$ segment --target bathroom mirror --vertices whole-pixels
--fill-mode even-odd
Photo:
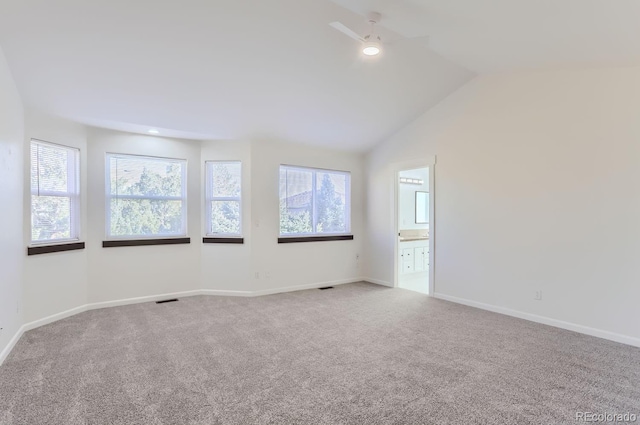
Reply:
[[[429,206],[429,193],[422,191],[415,191],[415,220],[416,224],[428,224]]]

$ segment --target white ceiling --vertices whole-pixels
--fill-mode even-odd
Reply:
[[[472,77],[470,72],[430,51],[423,43],[401,43],[387,49],[383,57],[366,63],[361,60],[358,43],[327,25],[335,19],[363,30],[368,26],[364,18],[327,0],[193,0],[187,1],[125,0],[0,0],[0,42],[26,105],[76,121],[116,129],[145,132],[149,127],[158,127],[163,135],[210,139],[277,139],[351,150],[366,150],[412,120]]]
[[[192,0],[184,2],[161,0],[0,0],[0,41],[26,105],[79,122],[121,130],[145,132],[150,127],[160,128],[162,135],[206,139],[276,139],[353,150],[367,150],[402,127],[473,77],[473,72],[492,72],[528,68],[639,63],[640,55],[640,0],[397,0]],[[392,42],[381,57],[366,62],[359,54],[357,43],[327,25],[336,19],[364,34],[367,28],[363,15],[374,9],[383,14],[382,40]],[[427,35],[429,40],[423,38],[401,39]]]
[[[566,67],[623,66],[640,64],[640,1],[636,0],[333,0],[338,4],[360,14],[374,9],[383,14],[383,25],[406,37],[429,36],[432,50],[477,73],[503,72],[527,69],[538,69]]]

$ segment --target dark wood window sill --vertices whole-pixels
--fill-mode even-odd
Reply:
[[[50,245],[44,245],[28,247],[27,250],[27,256],[69,251],[85,249],[85,242],[74,242],[72,243],[66,243]]]
[[[278,237],[278,243],[292,243],[313,242],[330,241],[353,240],[355,236],[351,235],[334,235],[330,236],[311,236],[289,237]]]
[[[244,238],[234,237],[203,237],[203,241],[202,239],[203,244],[243,244],[244,242]]]
[[[186,237],[187,238],[176,238],[154,239],[137,239],[115,240],[103,241],[102,245],[103,248],[116,247],[147,246],[154,245],[162,245],[185,244],[190,244],[190,238]]]

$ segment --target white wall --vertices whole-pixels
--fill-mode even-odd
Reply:
[[[207,289],[233,291],[239,291],[249,290],[252,278],[251,247],[253,237],[251,221],[252,201],[252,180],[251,143],[240,141],[212,141],[210,142],[202,142],[201,157],[201,181],[205,182],[205,161],[218,160],[238,160],[242,162],[242,221],[244,244],[203,244],[201,251],[201,268],[202,288]],[[201,236],[205,235],[204,197],[204,183],[200,196],[203,208],[201,231]]]
[[[23,291],[25,299],[25,322],[32,322],[82,305],[202,289],[229,291],[256,291],[292,288],[297,286],[358,280],[362,272],[355,254],[362,254],[363,232],[363,155],[272,142],[220,141],[202,142],[163,138],[88,128],[30,110],[27,115],[27,133],[24,138],[24,149],[28,150],[30,138],[35,138],[81,148],[82,240],[86,241],[86,250],[40,255],[27,258]],[[105,237],[105,156],[107,152],[183,158],[188,160],[188,232],[192,244],[131,247],[101,248]],[[278,245],[278,168],[281,163],[345,170],[352,172],[352,231],[356,240]],[[243,165],[243,245],[227,244],[201,244],[204,233],[204,164],[205,160],[241,160]],[[24,242],[28,243],[30,230],[29,189],[24,187]],[[29,158],[23,155],[24,181],[29,181]]]
[[[427,229],[429,226],[423,223],[420,224],[416,223],[416,191],[429,192],[429,172],[428,168],[419,168],[421,169],[405,170],[400,172],[398,176],[423,180],[423,184],[419,185],[415,184],[405,184],[397,183],[399,188],[398,195],[398,227],[400,230],[411,229]]]
[[[23,287],[24,301],[24,321],[28,323],[55,314],[87,304],[87,249],[30,256],[25,258],[25,270]],[[81,213],[80,241],[85,241],[87,236],[87,136],[85,126],[27,109],[25,114],[24,169],[24,245],[30,244],[30,159],[28,154],[32,138],[80,149],[80,183]]]
[[[319,149],[304,145],[269,142],[257,142],[252,145],[251,160],[252,167],[251,182],[252,191],[251,238],[252,271],[260,273],[261,278],[247,283],[249,290],[263,290],[273,288],[282,288],[320,283],[341,282],[358,279],[362,276],[361,261],[356,261],[356,254],[362,254],[364,233],[363,222],[364,181],[363,176],[363,156],[359,154]],[[355,238],[351,241],[338,241],[278,244],[279,226],[279,166],[282,164],[324,168],[351,172],[351,230]],[[270,277],[266,278],[268,272]]]
[[[437,154],[435,203],[435,286],[438,294],[540,316],[622,336],[640,339],[640,309],[636,308],[640,293],[640,263],[636,258],[640,248],[640,189],[640,119],[640,67],[488,76],[474,80],[371,152],[368,157],[367,252],[367,275],[384,282],[393,282],[393,240],[390,198],[390,174],[394,163]],[[543,290],[543,301],[533,300],[534,290]]]
[[[201,207],[200,143],[196,142],[125,133],[110,130],[90,129],[88,136],[88,156],[87,160],[88,180],[88,274],[89,278],[88,299],[90,303],[102,302],[200,289]],[[188,211],[188,234],[192,244],[101,248],[105,237],[105,160],[107,152],[186,159],[188,163],[187,183]]]
[[[10,341],[17,333],[22,323],[21,310],[21,284],[23,272],[23,260],[25,253],[22,231],[23,151],[23,132],[24,122],[22,102],[1,49],[0,50],[0,240],[0,329],[0,364]]]
[[[355,254],[362,254],[363,230],[363,155],[322,149],[301,145],[262,141],[245,142],[225,141],[221,142],[204,142],[202,149],[202,164],[207,160],[241,160],[243,167],[243,245],[221,244],[203,244],[202,249],[202,274],[203,288],[230,291],[265,291],[310,285],[358,280],[363,275]],[[281,164],[296,165],[350,171],[352,180],[352,225],[353,241],[314,242],[287,244],[278,244],[279,226],[279,168]]]

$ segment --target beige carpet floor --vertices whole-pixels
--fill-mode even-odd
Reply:
[[[253,298],[197,296],[166,304],[148,303],[91,311],[27,332],[0,368],[0,424],[38,425],[114,424],[404,424],[573,424],[579,411],[640,414],[640,349],[431,298],[414,292],[360,283],[338,286],[329,290],[312,290]]]

